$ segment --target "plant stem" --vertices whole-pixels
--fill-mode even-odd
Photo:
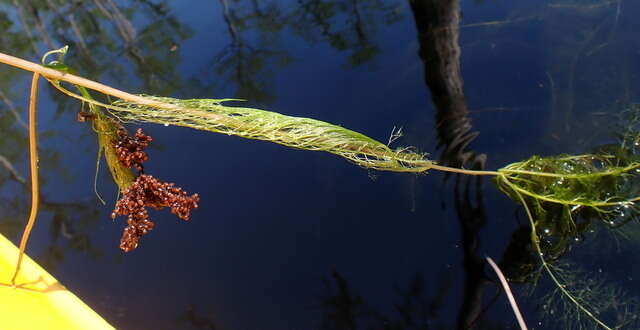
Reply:
[[[536,230],[535,221],[533,220],[533,216],[521,193],[516,190],[514,190],[524,208],[532,228],[531,237],[532,244],[540,259],[543,267],[559,290],[573,303],[583,312],[602,327],[608,330],[613,330],[599,319],[590,311],[581,304],[565,287],[555,275],[549,266],[545,259],[539,244],[539,238]],[[513,189],[515,186],[507,181],[505,183]]]
[[[485,175],[498,176],[503,175],[502,173],[495,171],[474,170],[470,170],[451,167],[441,165],[433,164],[432,164],[429,166],[431,170],[432,169],[440,171],[456,173],[468,175]]]
[[[65,81],[76,85],[83,86],[90,89],[125,100],[145,105],[154,106],[160,105],[161,103],[151,101],[143,97],[131,94],[111,87],[94,81],[71,74],[62,72],[28,61],[9,55],[0,52],[0,63],[2,63],[32,72],[37,73],[49,79]]]
[[[19,247],[19,254],[14,274],[11,279],[12,286],[15,286],[15,282],[20,270],[22,261],[30,233],[34,226],[38,211],[39,197],[38,161],[37,142],[36,119],[36,111],[38,92],[38,82],[40,74],[36,72],[33,75],[31,86],[29,109],[29,143],[30,161],[31,183],[31,209],[29,219],[22,236]]]
[[[0,62],[9,65],[39,74],[53,81],[65,81],[72,84],[94,90],[123,100],[141,105],[169,109],[184,110],[172,104],[154,101],[144,97],[128,93],[97,82],[68,73],[45,67],[41,65],[2,53],[0,53]],[[441,171],[457,173],[469,175],[500,175],[500,172],[490,171],[480,171],[461,169],[438,165],[431,163],[425,170],[432,169]],[[54,83],[55,87],[69,95],[91,103],[109,108],[113,106],[100,103],[94,100],[89,101],[81,96],[71,93],[60,86]],[[214,116],[216,114],[208,114]]]
[[[490,257],[486,257],[486,260],[496,273],[504,289],[516,318],[521,329],[522,330],[527,330],[527,327],[523,317],[519,309],[512,292],[508,284],[507,280],[502,272],[495,262]]]

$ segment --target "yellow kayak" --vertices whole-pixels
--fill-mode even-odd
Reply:
[[[47,329],[115,329],[76,296],[62,285],[52,276],[25,254],[22,262],[21,271],[16,280],[16,287],[11,287],[10,280],[13,274],[18,255],[18,248],[4,236],[0,234],[0,329],[20,330]]]

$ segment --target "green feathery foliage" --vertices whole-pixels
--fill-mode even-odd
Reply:
[[[556,303],[555,306],[564,306],[564,310],[578,322],[581,316],[572,312],[577,310],[585,314],[603,328],[612,329],[602,321],[604,315],[615,315],[616,328],[637,321],[634,314],[623,308],[621,312],[619,303],[610,303],[611,299],[603,299],[612,295],[605,292],[611,291],[612,286],[595,285],[582,274],[580,279],[569,275],[568,271],[557,265],[557,261],[597,222],[601,222],[608,228],[616,228],[640,218],[640,210],[636,204],[640,198],[640,129],[640,107],[633,105],[621,114],[624,127],[617,127],[619,143],[599,147],[592,153],[580,155],[564,155],[548,157],[534,156],[526,160],[508,165],[500,169],[495,181],[499,189],[516,202],[523,205],[531,226],[531,244],[534,254],[538,255],[543,268],[554,283],[560,296],[566,299],[566,303]],[[530,265],[531,258],[513,270],[519,279],[538,280],[537,268]]]
[[[122,100],[107,104],[69,91],[58,82],[52,81],[53,85],[66,94],[98,107],[106,108],[113,116],[121,121],[142,122],[180,126],[254,139],[269,141],[294,148],[313,151],[323,151],[338,155],[362,167],[376,170],[400,172],[424,172],[432,168],[434,163],[426,158],[426,154],[416,153],[410,148],[399,148],[394,150],[385,144],[357,132],[332,124],[309,118],[288,116],[273,112],[252,108],[228,106],[222,103],[229,101],[242,101],[234,99],[180,99],[143,95],[137,95],[145,100],[145,104]]]
[[[362,167],[378,170],[402,172],[423,172],[430,168],[432,164],[423,154],[415,153],[408,148],[392,150],[386,145],[362,134],[342,127],[314,119],[288,116],[273,112],[251,108],[227,106],[222,103],[232,99],[217,100],[211,99],[190,99],[184,100],[144,95],[148,99],[162,106],[153,106],[143,105],[120,100],[113,103],[109,109],[114,115],[123,120],[181,126],[253,139],[264,140],[299,149],[315,151],[323,151],[338,155]]]

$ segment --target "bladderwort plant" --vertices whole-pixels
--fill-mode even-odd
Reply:
[[[36,126],[37,83],[40,75],[61,92],[80,101],[88,107],[98,139],[99,151],[98,160],[104,155],[111,174],[120,191],[124,191],[134,183],[135,175],[119,161],[112,142],[123,123],[150,123],[179,126],[253,139],[269,141],[293,148],[332,153],[364,168],[382,171],[425,173],[430,170],[469,175],[493,176],[498,188],[515,202],[522,205],[531,227],[530,243],[539,258],[540,265],[566,298],[596,323],[606,329],[612,329],[597,317],[598,311],[590,310],[582,300],[571,292],[556,274],[549,260],[561,254],[570,242],[569,238],[581,234],[586,228],[585,223],[597,220],[609,224],[635,220],[638,213],[640,158],[636,150],[640,142],[640,134],[635,126],[622,133],[617,147],[579,155],[562,155],[550,157],[534,156],[526,160],[508,165],[495,171],[478,171],[442,166],[410,147],[392,149],[386,144],[354,131],[315,119],[295,117],[258,109],[225,105],[230,101],[243,101],[232,99],[178,99],[140,94],[134,95],[75,75],[63,62],[66,47],[45,54],[42,65],[0,53],[1,62],[33,73],[29,111],[29,126],[32,202],[32,209],[20,243],[19,256],[11,283],[14,287],[30,232],[35,223],[38,203],[38,180]],[[540,238],[542,229],[551,228],[560,234],[558,240],[550,244]],[[100,101],[90,95],[89,90],[99,93],[114,101]],[[633,113],[634,124],[639,123],[640,108]],[[58,60],[45,63],[46,56],[58,55]]]

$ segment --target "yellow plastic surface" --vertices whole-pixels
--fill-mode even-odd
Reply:
[[[10,280],[13,274],[18,255],[18,249],[7,238],[0,234],[0,329],[22,330],[49,329],[115,329],[77,297],[63,286],[52,276],[25,254],[23,258],[21,271],[16,281],[16,287],[11,287]]]

